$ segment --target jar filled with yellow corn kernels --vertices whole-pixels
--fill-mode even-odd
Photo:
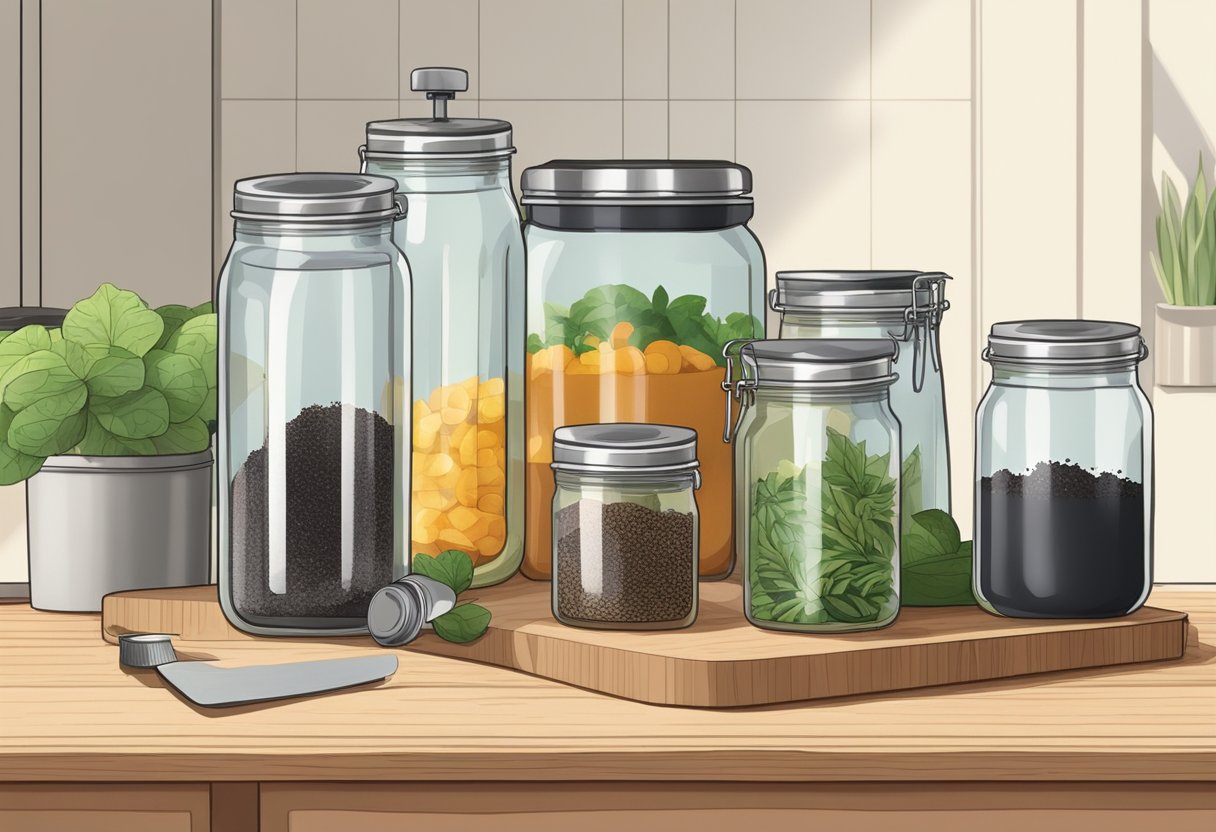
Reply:
[[[370,122],[361,153],[366,171],[395,178],[413,213],[397,230],[394,239],[413,265],[414,340],[412,433],[411,550],[415,559],[449,550],[464,552],[474,564],[473,587],[504,581],[519,569],[523,544],[523,357],[522,292],[524,252],[519,213],[511,186],[512,125],[502,120],[447,117],[447,102],[467,89],[467,72],[454,68],[432,67],[413,70],[410,88],[425,93],[434,106],[433,117]]]

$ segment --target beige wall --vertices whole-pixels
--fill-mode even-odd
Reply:
[[[429,105],[407,89],[410,68],[448,63],[469,68],[472,86],[452,112],[509,119],[516,127],[516,170],[557,156],[724,157],[749,165],[755,173],[756,231],[776,268],[940,267],[956,277],[943,330],[957,515],[965,534],[970,532],[972,413],[988,379],[978,351],[990,323],[1019,316],[1088,315],[1150,323],[1156,292],[1146,260],[1158,171],[1181,166],[1189,178],[1195,155],[1216,132],[1216,81],[1207,40],[1216,28],[1216,4],[1206,0],[381,0],[22,0],[0,9],[0,107],[15,113],[20,83],[12,77],[24,54],[27,116],[42,73],[41,141],[25,144],[25,169],[37,175],[41,152],[42,192],[30,182],[0,205],[0,218],[25,205],[20,221],[0,222],[8,268],[0,279],[0,301],[69,303],[91,283],[117,275],[158,303],[204,295],[230,241],[231,184],[239,176],[302,169],[354,170],[366,120],[427,113]],[[22,169],[11,119],[0,124],[0,160],[11,179]],[[1216,407],[1191,397],[1186,419],[1210,421]],[[23,10],[27,37],[15,62],[11,45]],[[152,212],[135,210],[147,189],[164,201]],[[4,547],[0,542],[0,582],[13,567]]]

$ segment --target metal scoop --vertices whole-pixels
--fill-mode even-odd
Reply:
[[[352,687],[386,679],[396,672],[399,663],[393,654],[231,668],[218,667],[204,661],[179,661],[171,644],[171,636],[164,634],[138,634],[119,636],[119,665],[135,668],[155,668],[162,678],[191,702],[204,707],[223,707],[320,693]]]

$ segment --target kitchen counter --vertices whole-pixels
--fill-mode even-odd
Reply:
[[[657,707],[616,699],[502,669],[400,651],[400,669],[387,683],[353,692],[214,711],[197,710],[165,689],[152,671],[120,671],[115,647],[101,641],[98,616],[42,613],[23,605],[0,605],[0,784],[0,811],[34,811],[48,786],[22,787],[20,783],[127,784],[158,782],[166,794],[199,797],[189,787],[212,788],[190,822],[209,823],[223,811],[260,812],[264,829],[323,829],[332,812],[376,805],[380,812],[454,811],[444,789],[473,795],[460,812],[510,807],[525,818],[529,798],[551,810],[553,793],[564,795],[571,811],[639,811],[647,805],[736,808],[767,794],[763,807],[777,811],[836,811],[842,796],[869,783],[891,784],[864,801],[871,808],[933,808],[933,796],[972,794],[962,805],[993,806],[1027,790],[1075,809],[1090,799],[1096,812],[1115,807],[1168,808],[1212,819],[1216,804],[1216,592],[1157,589],[1150,603],[1190,613],[1191,627],[1184,659],[1148,666],[1077,672],[799,705],[716,711]],[[371,641],[250,640],[191,644],[179,653],[216,653],[240,663],[283,661],[377,651]],[[447,781],[443,788],[398,787],[386,792],[375,783]],[[79,785],[79,799],[106,794],[106,787]],[[506,788],[486,782],[526,781],[534,785]]]

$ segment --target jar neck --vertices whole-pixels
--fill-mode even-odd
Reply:
[[[391,176],[399,181],[399,193],[446,193],[500,189],[510,190],[510,156],[485,158],[459,159],[368,159],[365,166],[368,173]]]
[[[555,482],[559,487],[574,488],[587,487],[613,489],[629,489],[659,491],[674,491],[694,488],[699,478],[699,472],[695,469],[683,472],[667,472],[607,474],[561,470],[554,470]]]
[[[874,403],[887,401],[889,397],[889,386],[884,386],[838,392],[789,388],[758,387],[754,390],[757,404],[769,402],[780,403],[827,404],[837,405],[843,403]]]
[[[1138,386],[1136,366],[1096,369],[1083,371],[1074,369],[1068,371],[1046,370],[1042,368],[1021,367],[993,362],[992,369],[993,384],[999,386],[1065,389],[1078,388]]]
[[[371,248],[391,245],[393,222],[382,219],[372,223],[330,224],[317,224],[313,226],[300,223],[271,223],[243,220],[236,220],[234,228],[234,240],[243,244],[256,245],[285,249],[316,250],[362,248]]]

